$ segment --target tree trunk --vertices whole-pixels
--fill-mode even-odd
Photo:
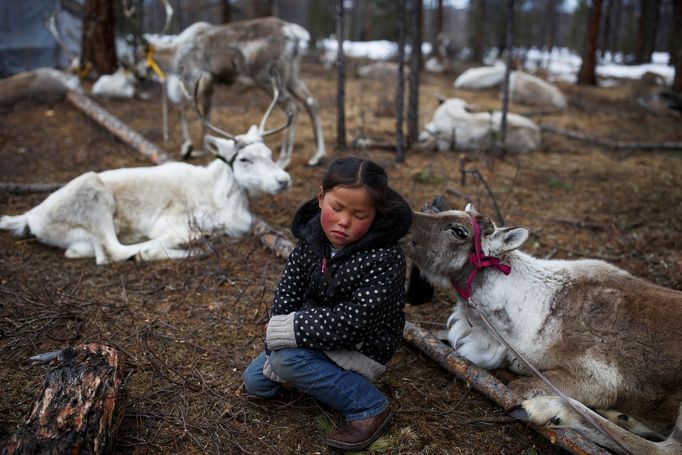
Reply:
[[[554,46],[556,33],[556,25],[557,7],[556,0],[549,0],[546,11],[546,24],[547,26],[545,38],[545,47],[548,53],[552,53],[551,52]]]
[[[443,0],[438,0],[437,3],[436,27],[436,42],[438,41],[438,37],[443,33],[444,21],[444,13]]]
[[[399,0],[398,11],[399,9],[398,18],[399,44],[398,49],[398,77],[396,93],[396,162],[404,162],[404,147],[403,124],[404,102],[404,75],[406,20],[406,4],[407,0]]]
[[[673,26],[672,30],[673,36],[671,40],[672,44],[672,48],[670,54],[674,61],[675,73],[672,88],[674,92],[682,93],[682,0],[674,0],[673,15]]]
[[[8,455],[19,454],[83,453],[98,454],[110,453],[123,416],[124,391],[123,386],[123,361],[115,349],[92,343],[43,355],[45,361],[57,361],[50,369],[41,390],[40,397],[35,403],[28,419],[5,444],[1,452]]]
[[[412,21],[412,51],[410,57],[409,92],[408,109],[408,125],[407,148],[417,141],[419,132],[419,89],[422,54],[421,50],[422,46],[422,34],[423,4],[422,0],[413,0]]]
[[[506,60],[505,76],[503,83],[503,97],[502,116],[500,126],[500,145],[504,150],[506,142],[507,116],[509,106],[509,101],[510,97],[509,82],[512,64],[513,34],[514,12],[514,0],[508,0],[507,9],[506,42],[507,53]]]
[[[227,24],[225,23],[230,23],[232,20],[232,9],[231,0],[223,0],[222,3],[221,14],[222,12],[222,23]]]
[[[582,64],[579,73],[577,83],[584,85],[597,85],[596,72],[596,56],[599,32],[599,28],[601,13],[602,0],[593,0],[593,4],[589,24],[587,28],[585,49],[582,58]]]
[[[345,119],[345,61],[343,48],[344,36],[344,0],[337,0],[336,17],[336,33],[338,42],[337,57],[336,63],[337,65],[337,148],[343,150],[347,149]]]
[[[483,61],[483,56],[485,44],[486,4],[486,0],[476,0],[471,8],[472,19],[471,38],[472,61],[479,63]]]
[[[91,64],[97,75],[110,74],[117,70],[117,60],[115,46],[115,24],[113,4],[113,0],[86,0],[84,7],[84,12],[82,26],[81,51],[81,64],[84,69]]]
[[[637,41],[635,55],[635,62],[641,64],[651,62],[658,25],[660,5],[660,0],[640,0],[640,7],[638,24]]]
[[[603,57],[611,50],[609,42],[610,41],[611,25],[613,13],[614,0],[607,0],[607,5],[603,20],[603,28],[601,31],[601,46],[600,44],[601,56]]]

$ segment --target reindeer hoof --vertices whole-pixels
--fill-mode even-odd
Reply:
[[[321,164],[325,161],[325,157],[323,155],[322,157],[318,157],[312,158],[307,162],[307,166],[310,167],[315,167]]]
[[[522,405],[518,405],[516,406],[515,406],[509,411],[509,415],[514,418],[518,420],[524,421],[528,421],[529,417],[528,413],[526,411],[523,407]]]

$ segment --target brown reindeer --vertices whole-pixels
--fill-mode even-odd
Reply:
[[[183,156],[188,156],[192,149],[192,143],[187,126],[185,112],[191,105],[191,95],[185,87],[192,87],[197,78],[201,79],[199,94],[206,117],[210,119],[213,90],[217,84],[230,85],[238,80],[252,83],[266,91],[270,91],[273,74],[278,74],[280,96],[278,102],[296,117],[299,102],[304,105],[310,117],[314,130],[316,151],[307,164],[316,166],[326,154],[318,103],[312,95],[300,77],[300,60],[304,44],[309,40],[309,34],[303,27],[274,17],[267,17],[235,22],[219,26],[201,23],[197,26],[190,26],[191,32],[181,34],[176,42],[155,45],[155,53],[165,71],[171,73],[169,80],[169,92],[171,100],[182,101],[182,125],[183,143],[181,152]],[[295,139],[295,122],[286,133],[278,160],[280,167],[286,167],[290,163]],[[173,73],[180,77],[182,97],[171,93],[178,85],[173,79]]]
[[[406,251],[431,283],[458,288],[484,314],[497,331],[564,394],[590,408],[609,410],[615,409],[642,422],[668,438],[661,442],[652,442],[629,433],[604,418],[601,424],[611,429],[617,443],[596,430],[539,378],[532,376],[526,365],[488,330],[481,319],[462,298],[449,319],[448,339],[459,355],[484,368],[506,367],[523,376],[509,383],[509,387],[526,399],[523,406],[531,421],[556,427],[569,427],[620,453],[645,454],[682,454],[682,417],[679,406],[682,401],[682,292],[653,285],[601,260],[542,260],[517,250],[530,235],[526,228],[500,228],[469,206],[465,211],[449,211],[437,214],[415,213],[411,232],[404,242]],[[600,416],[585,408],[597,421]],[[473,253],[478,242],[481,254]]]

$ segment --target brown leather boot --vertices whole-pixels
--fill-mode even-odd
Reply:
[[[392,410],[388,406],[384,411],[377,415],[365,419],[355,420],[350,422],[331,433],[326,439],[327,445],[336,448],[347,450],[359,450],[367,447],[379,437],[383,431],[389,424],[393,416]]]

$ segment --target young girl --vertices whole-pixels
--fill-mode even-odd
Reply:
[[[371,382],[385,371],[385,366],[401,342],[404,323],[404,297],[405,258],[397,241],[409,231],[412,220],[412,211],[401,196],[387,186],[387,175],[381,167],[371,161],[348,156],[332,162],[324,177],[317,197],[304,204],[295,214],[292,230],[299,241],[289,257],[282,277],[276,289],[270,320],[267,326],[265,351],[250,364],[243,376],[247,392],[258,397],[277,398],[285,387],[293,387],[343,414],[348,423],[329,435],[326,442],[333,447],[350,450],[365,448],[378,437],[393,417],[388,400]]]

